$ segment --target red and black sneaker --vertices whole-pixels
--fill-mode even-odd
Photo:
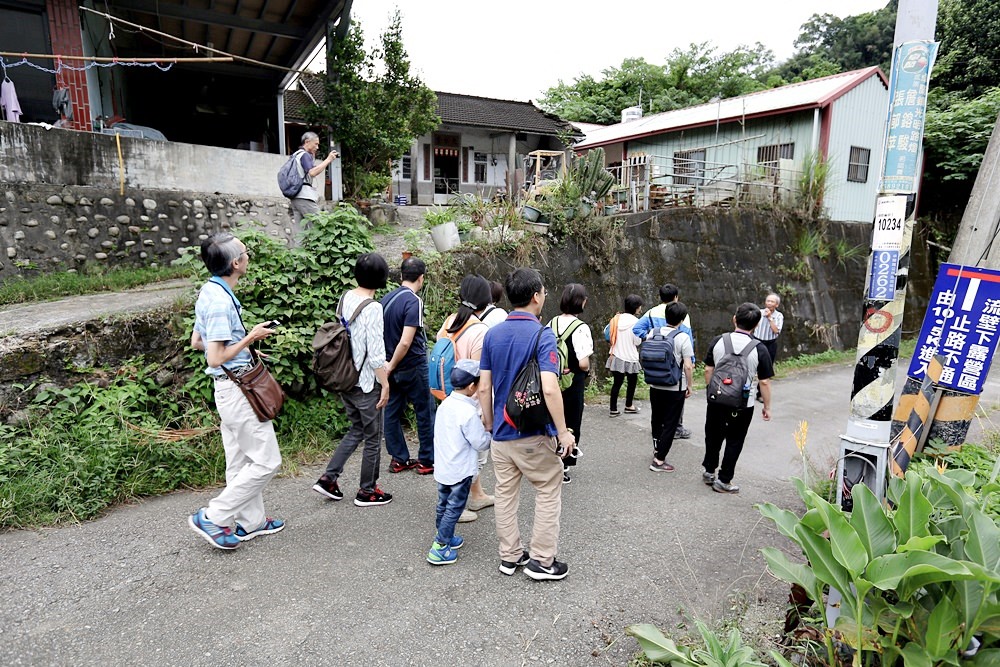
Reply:
[[[416,473],[419,475],[426,475],[433,474],[434,470],[434,467],[432,463],[430,464],[422,462],[418,462],[416,469]]]
[[[409,459],[404,462],[396,459],[392,459],[389,466],[389,473],[397,473],[416,468],[421,464],[415,459]]]
[[[326,475],[322,475],[312,488],[313,490],[330,499],[337,501],[343,499],[344,495],[336,481],[332,481]]]
[[[392,500],[392,495],[384,492],[380,488],[376,486],[374,491],[359,490],[354,501],[355,505],[360,507],[382,505],[389,504]]]

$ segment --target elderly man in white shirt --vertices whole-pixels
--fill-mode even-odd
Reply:
[[[763,343],[769,354],[773,365],[776,361],[778,348],[777,341],[783,326],[783,314],[778,311],[780,304],[780,297],[774,293],[769,293],[765,301],[765,308],[761,309],[761,319],[754,331],[754,337]],[[760,403],[763,399],[758,387],[757,399]]]

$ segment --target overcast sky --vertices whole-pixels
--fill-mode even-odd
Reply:
[[[369,40],[376,38],[385,27],[396,6],[403,16],[404,42],[413,65],[430,88],[439,91],[525,101],[537,99],[544,90],[562,80],[569,82],[582,73],[598,75],[603,68],[620,65],[625,57],[642,57],[653,63],[662,63],[672,49],[708,40],[722,51],[759,41],[771,49],[779,60],[792,56],[800,27],[814,12],[846,16],[874,10],[887,4],[887,0],[630,0],[601,2],[578,0],[355,0],[351,16],[360,22]]]

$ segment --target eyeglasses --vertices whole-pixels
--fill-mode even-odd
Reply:
[[[251,252],[249,251],[245,251],[241,253],[241,257],[244,256],[245,256],[249,259],[251,259],[253,256]]]

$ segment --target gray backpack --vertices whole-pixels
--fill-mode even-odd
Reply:
[[[375,301],[369,298],[361,302],[349,320],[344,320],[342,313],[343,298],[338,304],[336,320],[323,324],[315,335],[312,344],[314,353],[311,368],[321,386],[329,391],[344,392],[349,391],[359,382],[360,368],[355,366],[352,352],[350,327],[359,316],[364,308]],[[367,350],[361,364],[363,366],[367,357]]]
[[[731,332],[722,336],[725,353],[721,359],[716,359],[714,370],[706,391],[709,405],[717,405],[730,408],[746,408],[749,400],[751,385],[750,371],[748,365],[746,356],[749,350],[754,349],[757,341],[750,341],[738,354],[734,350]]]

